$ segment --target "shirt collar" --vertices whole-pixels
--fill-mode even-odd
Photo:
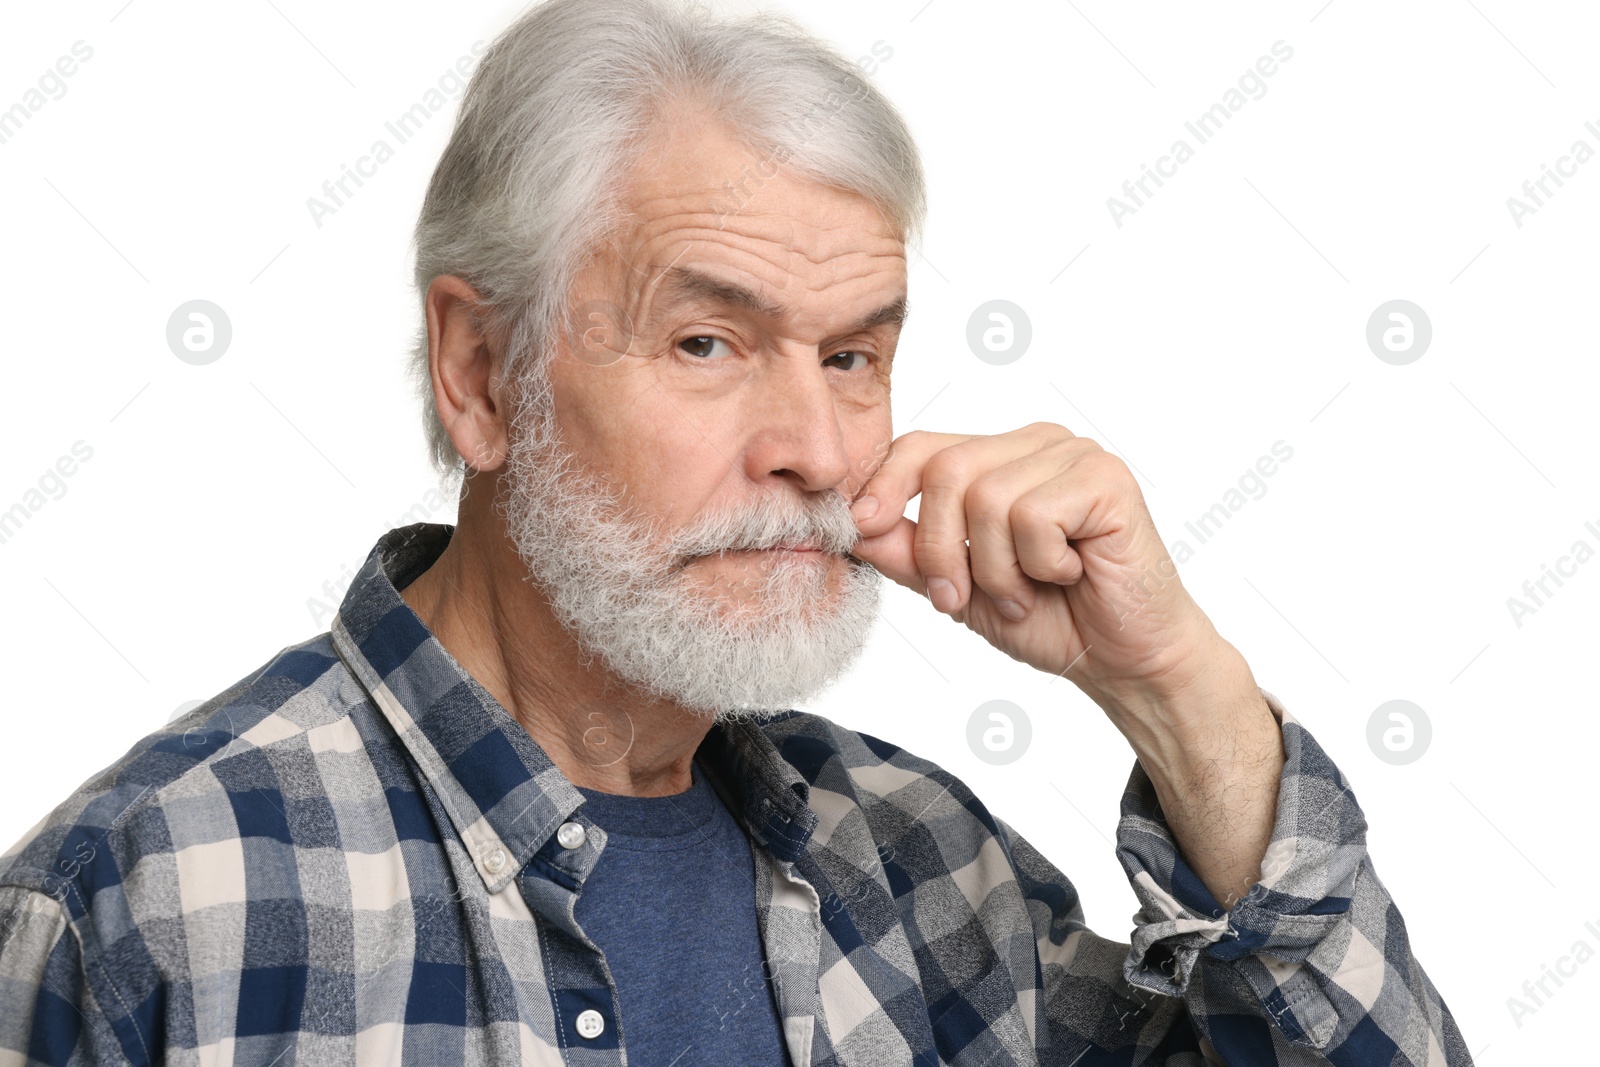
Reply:
[[[454,532],[452,525],[418,523],[391,530],[377,541],[346,594],[331,627],[332,640],[342,659],[399,736],[412,763],[431,785],[491,893],[501,890],[541,849],[552,855],[554,831],[583,805],[584,798],[515,718],[446,650],[398,593],[439,558]],[[700,748],[701,764],[747,832],[780,861],[792,862],[802,854],[818,818],[809,805],[809,783],[783,756],[758,723],[744,721],[713,726]],[[799,713],[790,711],[766,721],[780,721]]]

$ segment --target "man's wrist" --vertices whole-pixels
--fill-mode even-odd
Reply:
[[[1133,686],[1106,693],[1100,705],[1129,742],[1154,789],[1168,827],[1181,853],[1226,911],[1259,879],[1262,859],[1271,836],[1284,761],[1282,729],[1243,658],[1233,646],[1219,637],[1197,656],[1194,669],[1181,678],[1169,672],[1159,683]]]
[[[1212,629],[1159,674],[1096,687],[1090,695],[1140,754],[1160,755],[1165,750],[1181,753],[1209,747],[1219,732],[1266,736],[1267,728],[1275,735],[1279,728],[1243,655]]]
[[[1224,641],[1210,670],[1197,675],[1188,686],[1141,691],[1127,695],[1106,711],[1155,780],[1186,791],[1220,775],[1235,777],[1259,771],[1264,763],[1271,763],[1274,779],[1282,769],[1281,727],[1269,708],[1244,658]]]

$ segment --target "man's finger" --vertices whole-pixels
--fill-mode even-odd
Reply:
[[[940,611],[952,615],[965,604],[970,593],[971,579],[967,539],[968,535],[964,502],[970,475],[952,464],[931,476],[925,468],[914,542],[916,561],[931,602]]]
[[[891,530],[903,516],[907,503],[922,491],[922,472],[929,458],[946,447],[973,439],[974,435],[947,434],[924,431],[912,431],[893,440],[888,457],[857,494],[852,506],[852,512],[864,537],[878,536]]]
[[[975,588],[989,594],[1001,612],[1014,621],[1020,620],[1032,606],[1035,597],[1032,580],[1019,559],[1019,547],[1012,521],[1013,502],[1033,487],[1039,475],[1027,457],[979,477],[968,489],[965,501],[970,577]]]
[[[869,564],[893,581],[912,590],[920,595],[926,595],[926,588],[917,567],[914,546],[917,524],[908,518],[901,517],[887,532],[870,537],[863,537],[850,554]]]

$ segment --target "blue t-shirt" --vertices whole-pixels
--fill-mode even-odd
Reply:
[[[787,1067],[789,1061],[756,921],[753,861],[749,840],[697,765],[692,763],[690,790],[666,797],[632,797],[582,788],[584,814],[607,832],[607,845],[578,899],[575,916],[582,929],[601,949],[619,992],[622,1037],[631,1067]]]

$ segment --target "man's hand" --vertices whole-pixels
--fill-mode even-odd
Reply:
[[[1006,654],[1048,673],[1060,674],[1076,663],[1074,679],[1097,687],[1179,676],[1211,637],[1210,623],[1182,585],[1156,531],[1138,485],[1124,463],[1092,442],[1054,424],[1039,423],[991,437],[914,431],[897,438],[887,459],[865,486],[852,507],[863,537],[854,553],[897,582],[929,597],[935,607],[964,623]],[[907,502],[921,492],[918,522],[902,517]]]
[[[1256,880],[1272,824],[1282,759],[1281,734],[1241,655],[1222,639],[1179,580],[1135,480],[1121,460],[1057,424],[1039,423],[994,436],[910,432],[894,440],[889,456],[856,496],[853,508],[862,537],[853,554],[898,583],[911,588],[1010,656],[1051,674],[1064,674],[1099,704],[1128,739],[1157,789],[1165,813],[1190,863],[1226,908]],[[903,517],[905,505],[921,493],[918,522]]]

